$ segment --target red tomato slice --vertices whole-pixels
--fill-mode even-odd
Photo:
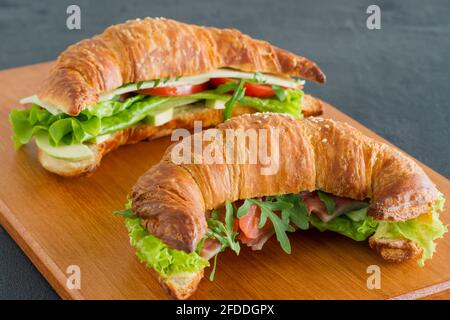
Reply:
[[[248,96],[264,98],[267,97],[271,97],[275,96],[275,92],[270,85],[261,84],[247,83],[248,82],[244,83],[244,87],[246,88],[245,95]],[[236,82],[239,80],[228,78],[212,78],[210,81],[212,85],[212,86],[217,87],[221,85],[225,84],[229,82]]]
[[[208,89],[208,83],[202,83],[204,84],[190,85],[183,85],[166,87],[162,87],[150,88],[136,91],[141,94],[151,95],[156,96],[185,96],[204,91]]]
[[[251,205],[247,214],[240,218],[239,219],[239,227],[243,234],[240,235],[243,240],[256,239],[261,235],[266,233],[268,229],[273,228],[269,220],[266,223],[263,228],[259,229],[258,226],[260,219],[261,212],[260,207],[255,205]]]

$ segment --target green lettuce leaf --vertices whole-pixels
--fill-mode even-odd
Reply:
[[[125,224],[129,233],[130,241],[131,245],[137,249],[136,255],[142,263],[158,272],[161,276],[166,277],[174,274],[186,272],[197,272],[210,265],[209,262],[200,256],[195,252],[187,253],[183,251],[174,249],[169,247],[160,240],[148,233],[146,229],[141,226],[139,218],[133,217],[125,217]]]
[[[423,250],[422,256],[418,261],[419,266],[424,266],[425,261],[432,258],[432,256],[436,249],[436,245],[433,240],[440,238],[448,231],[446,227],[439,218],[439,211],[442,211],[445,200],[442,195],[441,195],[434,205],[432,212],[404,222],[392,222],[380,221],[379,226],[374,236],[375,238],[394,239],[407,239],[412,241],[419,245]]]
[[[188,96],[176,97],[163,97],[139,95],[133,96],[122,102],[116,99],[101,102],[82,111],[78,116],[74,117],[62,113],[54,115],[34,103],[30,109],[12,110],[9,117],[14,132],[13,139],[17,148],[29,142],[33,136],[40,132],[48,133],[49,142],[52,146],[76,144],[88,142],[99,136],[112,133],[129,127],[143,120],[150,114],[157,110],[161,111],[205,99],[212,100],[222,100],[226,101],[230,99],[230,95],[225,93],[219,93],[215,90],[210,90]],[[286,98],[282,101],[276,98],[267,98],[243,97],[238,103],[252,107],[262,112],[273,112],[288,113],[296,117],[301,116],[301,104],[303,92],[291,89],[286,91]]]
[[[378,222],[371,217],[367,217],[367,207],[359,210],[350,212],[344,215],[337,217],[330,221],[326,223],[324,222],[314,214],[310,216],[310,221],[312,225],[322,232],[327,230],[336,232],[343,235],[347,236],[356,241],[363,241],[367,239],[370,235],[374,234],[378,226]]]

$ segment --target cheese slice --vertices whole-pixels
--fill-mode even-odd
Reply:
[[[47,103],[44,102],[39,99],[37,95],[33,95],[22,99],[18,102],[21,104],[25,104],[30,103],[39,105],[39,106],[44,108],[54,115],[61,113],[62,113],[57,106]]]
[[[207,82],[212,78],[228,78],[251,79],[255,79],[255,73],[246,72],[233,70],[234,69],[218,69],[213,71],[193,76],[180,77],[179,79],[173,78],[157,81],[145,81],[140,83],[139,89],[144,89],[156,87],[165,87],[181,85],[194,85]],[[304,85],[304,80],[297,81],[291,78],[285,78],[277,76],[265,74],[258,74],[257,79],[263,83],[271,84],[289,88],[296,88],[300,85]],[[100,94],[100,101],[104,101],[112,99],[114,96],[138,90],[138,83],[132,83],[111,91]]]
[[[297,80],[287,77],[282,77],[266,74],[258,74],[256,77],[255,73],[239,71],[231,69],[218,69],[213,71],[197,75],[176,78],[172,78],[161,80],[154,80],[128,84],[110,91],[101,94],[99,101],[106,101],[111,99],[115,96],[136,91],[140,89],[146,89],[156,87],[165,87],[183,85],[194,85],[208,82],[212,78],[227,78],[250,79],[256,79],[263,83],[289,88],[298,88],[298,86],[304,84],[304,80]],[[32,103],[36,104],[46,109],[54,115],[57,114],[62,113],[57,106],[41,101],[37,95],[34,95],[20,100],[20,104]]]

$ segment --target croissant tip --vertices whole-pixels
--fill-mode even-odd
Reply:
[[[325,84],[327,81],[325,73],[316,65],[315,64],[315,68],[314,73],[315,73],[314,80],[319,83],[321,84]]]
[[[320,73],[319,78],[319,83],[324,84],[327,82],[326,75],[324,73]]]

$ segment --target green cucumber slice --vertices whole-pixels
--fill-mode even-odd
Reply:
[[[87,145],[83,144],[79,144],[59,146],[54,146],[50,145],[49,140],[48,134],[44,133],[41,133],[36,136],[36,145],[46,153],[54,158],[63,159],[74,161],[78,161],[88,159],[94,157],[94,153]]]
[[[216,109],[225,109],[225,105],[226,101],[222,100],[212,99],[207,99],[205,105],[207,108]]]

